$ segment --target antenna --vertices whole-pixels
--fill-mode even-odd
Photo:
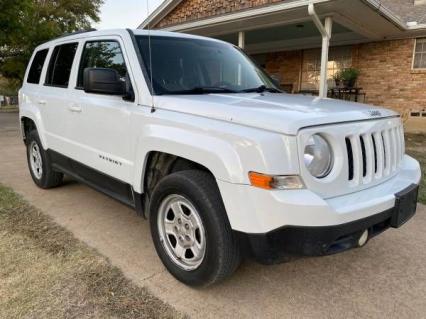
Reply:
[[[156,109],[155,110],[154,97],[153,78],[153,73],[152,66],[153,68],[152,60],[152,56],[151,37],[151,33],[150,22],[149,20],[147,25],[148,33],[148,40],[149,54],[150,76],[151,95],[152,99],[151,104],[151,113],[154,113]],[[147,11],[148,17],[150,14],[150,9],[149,0],[146,1],[147,5]]]

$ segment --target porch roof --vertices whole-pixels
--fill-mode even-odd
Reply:
[[[309,4],[313,3],[320,18],[332,16],[337,26],[333,33],[345,30],[349,32],[340,32],[339,36],[333,40],[335,44],[352,42],[375,41],[387,39],[408,37],[426,34],[426,10],[426,6],[414,6],[413,0],[288,0],[263,6],[245,9],[225,14],[211,16],[206,18],[197,19],[164,27],[163,30],[183,32],[209,36],[218,37],[237,32],[273,28],[274,26],[293,25],[311,20],[307,8]],[[165,0],[139,27],[144,28],[156,25],[184,0]],[[279,43],[273,43],[275,47]],[[285,33],[286,29],[280,32]],[[304,30],[309,30],[309,26]],[[290,46],[293,46],[290,40]]]

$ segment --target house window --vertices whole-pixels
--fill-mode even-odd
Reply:
[[[319,90],[321,62],[321,49],[313,49],[304,51],[302,67],[302,73],[301,90],[304,91]],[[333,79],[334,75],[343,70],[352,67],[352,47],[337,47],[335,48],[330,48],[329,55],[329,59],[327,72],[328,86],[332,89],[335,85]]]
[[[414,57],[413,65],[413,69],[426,69],[426,38],[418,38],[420,39],[416,39]]]

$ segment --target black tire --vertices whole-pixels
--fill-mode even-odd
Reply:
[[[220,193],[215,180],[212,175],[206,172],[197,170],[188,170],[171,174],[162,179],[154,189],[150,205],[150,220],[151,232],[157,253],[165,266],[172,275],[180,281],[190,286],[207,286],[229,277],[237,269],[241,262],[241,254],[237,240],[231,228]],[[164,199],[173,194],[185,197],[195,208],[200,216],[205,230],[206,248],[204,257],[200,265],[195,270],[185,270],[177,265],[168,254],[161,240],[157,222],[160,207]]]
[[[62,183],[63,179],[63,174],[53,170],[50,159],[47,152],[43,148],[40,139],[36,130],[31,130],[28,134],[26,138],[27,158],[28,167],[33,180],[35,184],[39,187],[43,189],[47,189],[57,187]],[[40,177],[36,176],[36,174],[33,170],[31,164],[31,148],[35,146],[36,144],[40,153],[42,165],[42,172]]]

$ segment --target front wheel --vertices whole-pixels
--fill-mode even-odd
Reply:
[[[158,254],[169,272],[179,280],[188,285],[195,286],[204,286],[212,284],[229,276],[236,270],[240,263],[241,257],[237,241],[230,226],[222,200],[215,180],[209,173],[195,170],[189,170],[171,174],[159,182],[153,193],[150,208],[150,221],[152,237]]]

